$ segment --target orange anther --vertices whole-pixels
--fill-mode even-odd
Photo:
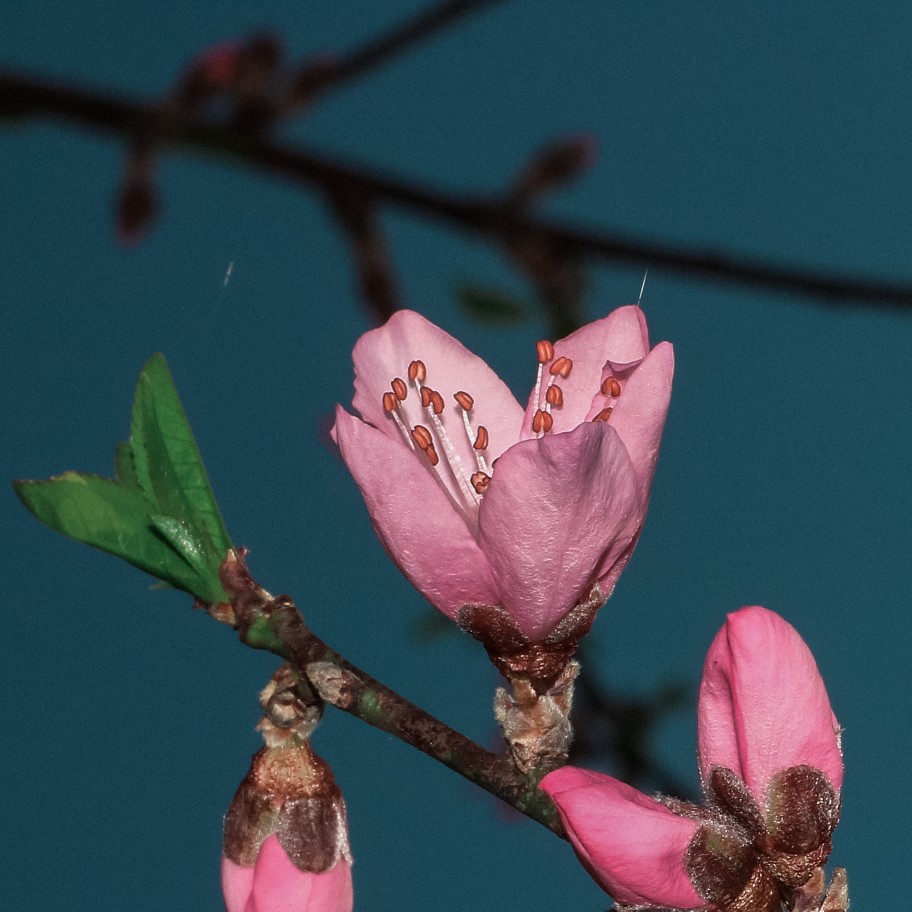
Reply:
[[[613,410],[614,409],[610,407],[606,407],[599,412],[591,421],[608,421]]]
[[[406,399],[408,391],[406,383],[402,379],[397,377],[391,381],[391,388],[397,399],[401,401]]]
[[[427,428],[421,425],[417,425],[411,430],[411,435],[416,444],[423,450],[433,447],[433,440],[430,433]]]
[[[426,447],[424,451],[426,454],[432,466],[436,466],[439,462],[439,457],[433,445],[429,445],[431,446]]]
[[[536,343],[537,358],[540,364],[544,364],[551,360],[554,356],[554,351],[553,344],[547,340],[541,340]]]
[[[463,391],[459,391],[454,394],[454,398],[464,411],[470,411],[474,405],[474,400],[471,395]]]
[[[436,391],[431,391],[430,402],[435,415],[439,415],[444,411],[445,403],[440,393]]]
[[[430,406],[431,402],[431,395],[433,391],[428,387],[420,387],[420,394],[422,407],[426,408]]]
[[[569,378],[573,365],[572,360],[564,356],[561,356],[551,365],[550,370],[551,375],[557,376],[558,375],[565,379]]]
[[[391,392],[385,392],[382,397],[382,401],[384,409],[387,413],[393,412],[397,407],[398,402],[395,395]]]
[[[600,387],[602,394],[616,399],[621,393],[621,386],[615,377],[611,376],[605,378]]]
[[[553,418],[550,413],[544,411],[540,409],[536,411],[533,419],[532,428],[535,433],[550,431],[553,425]]]
[[[553,406],[561,406],[563,403],[563,396],[561,388],[553,383],[552,385],[547,388],[546,395],[546,401]]]
[[[408,369],[408,376],[410,381],[417,381],[422,384],[426,378],[426,368],[423,362],[419,360],[414,360],[410,362]]]
[[[491,481],[491,477],[483,472],[480,471],[475,473],[471,476],[470,480],[477,494],[484,494],[490,485]]]
[[[483,426],[478,426],[476,439],[473,445],[474,450],[483,450],[487,448],[489,441],[489,437],[487,429]]]

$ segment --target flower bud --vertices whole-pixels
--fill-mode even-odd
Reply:
[[[778,912],[786,901],[795,912],[845,912],[849,904],[845,871],[839,868],[826,888],[822,869],[831,851],[831,838],[840,816],[840,790],[843,774],[838,726],[813,656],[795,629],[775,613],[754,605],[731,614],[710,647],[704,667],[698,710],[699,762],[707,803],[702,807],[671,798],[655,800],[605,775],[565,766],[542,778],[541,787],[553,800],[576,852],[593,877],[619,904],[721,912]]]
[[[221,879],[227,912],[352,912],[353,900],[350,853],[345,805],[329,766],[312,749],[308,737],[317,719],[311,706],[295,705],[290,672],[283,668],[260,698],[267,715],[259,726],[267,745],[254,755],[250,769],[238,789],[225,818]]]

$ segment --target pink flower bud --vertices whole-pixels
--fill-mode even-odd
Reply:
[[[767,609],[752,607],[731,614],[710,647],[704,667],[698,711],[700,769],[708,801],[706,808],[671,799],[658,802],[607,776],[566,766],[544,777],[540,786],[552,797],[579,858],[597,882],[620,903],[692,909],[733,909],[769,912],[798,891],[811,895],[823,881],[822,867],[831,852],[831,837],[840,816],[840,789],[843,771],[837,724],[811,652],[792,626]],[[842,897],[844,875],[831,890]]]
[[[344,802],[328,765],[310,748],[309,735],[319,719],[320,708],[306,705],[296,696],[296,677],[283,665],[260,696],[265,715],[259,726],[267,746],[258,751],[226,814],[223,839],[222,886],[228,912],[351,912],[353,905],[351,862]]]
[[[706,783],[714,767],[728,768],[745,782],[760,807],[765,808],[767,787],[775,774],[787,768],[805,765],[822,771],[837,792],[842,785],[843,765],[839,741],[839,728],[813,655],[796,630],[778,615],[761,607],[750,607],[731,614],[709,648],[705,662],[698,706],[698,749],[701,777]]]

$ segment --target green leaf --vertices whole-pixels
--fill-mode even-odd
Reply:
[[[169,537],[158,530],[153,519],[153,509],[142,493],[121,483],[89,474],[68,472],[46,481],[14,481],[15,491],[26,507],[41,521],[56,531],[121,558],[172,586],[189,592],[208,602],[219,602],[227,600],[217,579],[204,563],[201,570],[193,566],[186,543],[178,550]]]
[[[17,494],[38,519],[63,534],[113,554],[159,578],[165,585],[188,591],[205,601],[215,603],[229,600],[219,581],[219,567],[231,545],[193,436],[163,356],[153,355],[140,374],[134,400],[131,440],[118,444],[115,460],[115,481],[72,471],[46,481],[15,482]]]
[[[115,480],[133,489],[141,490],[136,473],[136,469],[132,447],[130,441],[122,441],[117,444],[115,455]]]
[[[193,435],[188,423],[164,357],[157,353],[145,365],[138,380],[133,408],[131,447],[137,483],[161,514],[180,520],[200,533],[202,544],[211,562],[220,563],[231,544]]]
[[[207,575],[209,566],[203,542],[186,523],[178,519],[160,514],[150,514],[150,520],[152,525],[193,570],[203,577]]]
[[[463,309],[472,317],[486,323],[504,325],[513,325],[521,323],[525,319],[528,306],[516,297],[496,290],[480,286],[464,284],[457,289],[458,300]]]

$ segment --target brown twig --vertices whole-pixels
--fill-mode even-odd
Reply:
[[[349,243],[353,265],[362,297],[368,306],[377,325],[384,324],[401,305],[390,251],[377,216],[376,207],[370,199],[339,193],[334,193],[329,196],[331,206]]]
[[[359,669],[333,650],[309,630],[296,606],[288,596],[273,597],[253,580],[248,571],[243,551],[231,551],[221,566],[221,582],[231,597],[232,613],[220,615],[219,619],[233,623],[246,645],[273,652],[284,660],[313,687],[322,699],[423,752],[564,838],[565,834],[553,803],[537,786],[543,772],[520,773],[509,760],[491,753]]]
[[[505,245],[527,244],[548,246],[557,255],[573,254],[628,265],[641,265],[694,278],[711,279],[817,298],[819,303],[829,306],[866,303],[894,309],[912,309],[912,285],[863,280],[761,263],[712,251],[664,245],[561,223],[520,212],[498,200],[464,197],[439,191],[361,167],[343,164],[300,148],[276,142],[256,141],[224,125],[194,124],[175,141],[176,146],[217,153],[256,168],[318,187],[325,192],[353,193],[456,224],[463,229],[492,238]],[[52,84],[0,69],[0,112],[15,116],[43,115],[134,137],[155,114],[156,106],[91,90]]]

